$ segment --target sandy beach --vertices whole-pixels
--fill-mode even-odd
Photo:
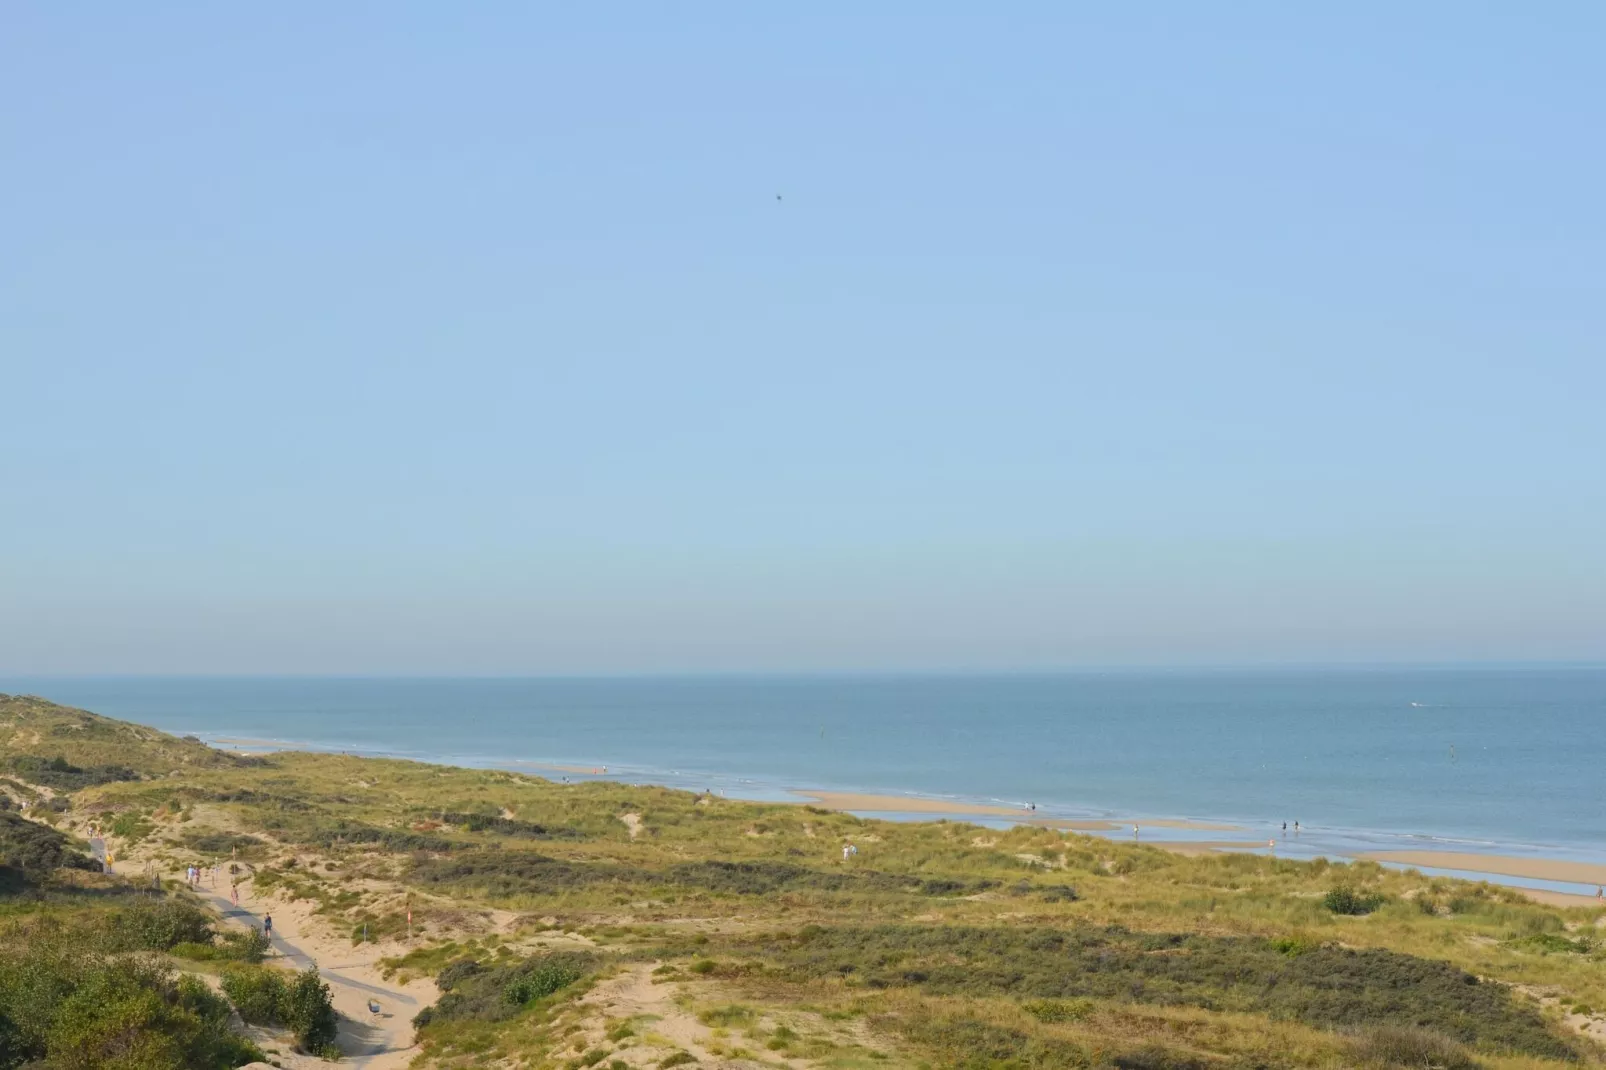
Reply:
[[[1069,819],[1029,816],[1035,812],[1023,807],[970,803],[909,796],[827,791],[809,791],[794,789],[791,793],[820,808],[845,811],[945,815],[1009,816],[1020,823],[1068,831],[1106,831],[1129,830],[1135,822],[1122,819]],[[1161,828],[1216,831],[1239,831],[1241,826],[1173,819],[1139,819],[1136,823],[1142,828]]]
[[[1359,856],[1370,860],[1414,866],[1457,870],[1597,886],[1606,885],[1606,864],[1477,853],[1452,852],[1428,850],[1374,852]]]

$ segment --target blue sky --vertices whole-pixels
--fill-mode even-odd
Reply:
[[[1082,665],[1606,658],[1606,79],[1598,62],[1606,11],[1597,4],[1234,5],[807,5],[279,5],[155,5],[13,8],[0,43],[0,583],[0,672],[542,672],[1047,668]]]

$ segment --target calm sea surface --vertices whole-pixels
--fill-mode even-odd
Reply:
[[[203,739],[264,740],[516,769],[518,761],[607,768],[610,776],[769,799],[794,786],[924,794],[976,801],[1036,802],[1040,814],[1207,818],[1240,822],[1259,835],[1298,819],[1305,829],[1304,851],[1423,846],[1535,850],[1606,859],[1606,668],[1548,669],[1153,672],[981,677],[486,679],[274,678],[144,678],[0,679],[0,691],[29,693]]]

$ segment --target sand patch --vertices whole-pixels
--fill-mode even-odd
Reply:
[[[619,816],[619,820],[627,827],[630,839],[635,840],[639,835],[643,826],[643,819],[639,813],[627,813]]]
[[[1606,885],[1606,864],[1539,858],[1517,857],[1488,854],[1429,850],[1373,852],[1358,856],[1369,860],[1414,866],[1456,870],[1598,886]]]

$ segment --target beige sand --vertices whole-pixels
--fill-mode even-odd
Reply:
[[[1580,907],[1588,908],[1601,906],[1600,902],[1593,895],[1583,895],[1514,886],[1512,889],[1541,904],[1565,908]]]
[[[204,886],[195,891],[232,925],[259,925],[262,912],[273,913],[276,954],[270,961],[293,968],[302,968],[314,961],[331,988],[332,1001],[341,1018],[338,1044],[348,1057],[341,1064],[364,1070],[398,1070],[408,1065],[420,1050],[412,1045],[412,1016],[439,997],[432,979],[418,979],[404,985],[385,980],[376,961],[386,952],[371,945],[353,947],[349,940],[330,932],[313,917],[314,905],[305,901],[266,900],[250,894],[250,881],[242,882],[242,906],[236,909],[223,894]],[[288,1070],[301,1070],[328,1065],[314,1058],[286,1053],[278,1057]],[[379,1013],[370,1010],[370,1000],[378,1001]]]
[[[1035,812],[1022,807],[966,803],[921,797],[793,789],[792,793],[826,809],[849,811],[949,815],[1007,816],[1017,819],[1019,823],[1070,831],[1111,831],[1131,828],[1133,822],[1113,819],[1068,819],[1029,816]],[[1141,828],[1161,828],[1222,831],[1240,831],[1240,826],[1171,819],[1144,819],[1137,822]]]
[[[1371,852],[1359,857],[1382,862],[1547,880],[1597,886],[1606,885],[1606,864],[1485,854],[1426,850]]]

